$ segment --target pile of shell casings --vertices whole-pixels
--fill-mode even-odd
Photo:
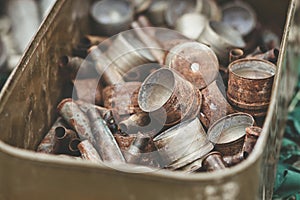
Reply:
[[[187,172],[215,171],[233,166],[245,160],[251,153],[260,134],[270,101],[271,92],[279,50],[279,39],[275,33],[268,29],[264,29],[256,17],[255,11],[247,3],[240,1],[221,3],[210,0],[185,1],[177,0],[165,1],[161,0],[149,1],[142,1],[101,0],[91,5],[90,12],[95,35],[85,35],[73,49],[73,55],[62,56],[58,63],[62,76],[67,77],[74,87],[72,97],[62,100],[57,107],[59,117],[37,148],[38,152],[69,155],[99,163],[127,163]],[[154,28],[151,24],[166,28]]]

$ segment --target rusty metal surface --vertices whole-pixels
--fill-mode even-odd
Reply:
[[[35,149],[56,118],[55,107],[66,95],[62,88],[66,85],[63,77],[58,76],[59,72],[56,62],[61,55],[66,55],[71,52],[72,44],[78,41],[80,35],[89,32],[87,20],[88,1],[74,0],[58,0],[27,51],[19,65],[15,70],[0,95],[0,125],[1,129],[0,154],[0,199],[10,200],[21,199],[41,199],[63,199],[67,196],[73,199],[144,199],[167,199],[171,200],[194,199],[267,199],[271,198],[277,160],[282,137],[286,113],[286,109],[296,82],[295,73],[299,57],[299,28],[291,24],[299,25],[299,19],[292,21],[297,0],[283,1],[258,0],[248,1],[257,11],[258,16],[275,27],[275,30],[283,35],[278,70],[274,80],[273,91],[269,109],[264,128],[253,152],[246,160],[231,168],[209,173],[193,174],[193,175],[162,170],[148,173],[137,173],[131,166],[123,165],[117,170],[83,161],[38,154],[32,151],[26,151]],[[284,20],[288,21],[284,29]],[[119,187],[116,192],[116,182]]]

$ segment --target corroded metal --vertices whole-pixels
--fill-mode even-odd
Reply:
[[[279,53],[279,49],[275,48],[272,49],[264,53],[260,54],[258,54],[254,56],[253,57],[257,59],[261,59],[269,61],[275,64],[276,64],[278,59]]]
[[[85,141],[82,141],[77,145],[80,152],[83,159],[88,160],[95,163],[102,163],[102,162],[101,158],[96,150],[93,146],[88,140],[83,140]]]
[[[138,104],[138,94],[141,84],[141,82],[127,82],[125,83],[112,85],[104,88],[103,93],[103,97],[104,107],[108,108],[109,109],[114,109],[120,115],[124,115],[136,113],[136,112],[141,111]]]
[[[252,115],[256,116],[261,115],[265,115],[270,102],[270,98],[272,90],[273,81],[276,70],[276,66],[268,61],[257,59],[241,59],[234,62],[229,65],[229,76],[227,96],[230,104],[245,112],[249,110]]]
[[[87,113],[91,126],[93,135],[95,139],[95,143],[92,143],[104,162],[125,162],[125,160],[110,130],[98,112],[93,108],[92,108],[87,111]]]
[[[69,147],[70,141],[78,137],[76,132],[63,126],[59,126],[55,128],[55,140],[56,140],[54,149],[56,154],[68,154],[78,156],[78,154],[77,153],[73,154],[74,153],[69,151]]]
[[[218,74],[219,64],[216,54],[210,48],[203,44],[196,42],[188,42],[177,45],[170,50],[166,58],[166,62],[165,63],[168,67],[173,69],[180,73],[183,77],[192,83],[196,88],[201,89],[205,87],[215,80]]]
[[[262,131],[262,128],[255,126],[251,126],[246,128],[246,133],[245,140],[242,151],[245,158],[249,157],[248,156],[252,151]]]
[[[224,162],[222,158],[222,156],[220,152],[215,151],[210,153],[203,158],[202,163],[203,167],[209,172],[220,170],[226,168],[226,164]]]
[[[231,156],[236,154],[241,151],[243,146],[244,140],[246,133],[245,128],[254,125],[254,120],[252,116],[248,114],[244,113],[234,113],[221,118],[217,121],[209,128],[207,133],[209,141],[213,143],[216,150],[222,153],[223,156]]]
[[[122,132],[129,134],[136,133],[139,131],[143,130],[143,127],[147,126],[151,121],[151,118],[150,118],[148,113],[142,112],[141,113],[137,113],[132,115],[127,119],[119,123],[118,125]]]
[[[75,102],[71,99],[63,99],[65,100],[61,101],[57,107],[58,112],[72,128],[76,131],[78,135],[81,140],[87,139],[93,144],[95,144],[95,139],[92,133],[91,127],[90,126],[88,117],[83,113]]]
[[[229,56],[229,63],[230,63],[243,57],[244,53],[242,49],[238,49],[236,48],[231,50],[230,49]]]
[[[240,33],[228,25],[225,24],[221,22],[212,21],[207,24],[207,25],[201,35],[199,36],[198,41],[208,45],[213,49],[217,56],[221,64],[227,64],[228,62],[228,56],[230,49],[237,48],[244,48],[246,44],[245,43]]]
[[[208,129],[212,124],[221,118],[229,114],[235,113],[234,112],[234,111],[230,104],[227,102],[226,95],[225,87],[223,83],[218,80],[213,82],[206,87],[201,92],[203,96],[202,100],[202,104],[199,116],[199,118],[204,126]]]
[[[186,121],[171,128],[165,131],[157,136],[153,139],[155,145],[158,151],[162,158],[162,165],[168,168],[173,169],[177,169],[182,167],[202,157],[206,154],[213,149],[213,145],[207,140],[206,133],[197,117],[196,119]]]
[[[174,70],[165,68],[163,68],[156,71],[149,76],[143,83],[139,92],[138,97],[138,104],[141,109],[145,112],[149,112],[156,113],[157,118],[161,118],[161,122],[164,120],[166,125],[173,125],[183,120],[189,119],[193,119],[198,113],[200,109],[201,105],[201,95],[200,91],[196,89],[191,83],[187,81]]]
[[[60,116],[54,123],[48,132],[44,137],[42,141],[40,143],[37,148],[37,152],[48,153],[55,153],[55,142],[56,144],[55,135],[55,129],[59,126],[63,126],[66,124]]]

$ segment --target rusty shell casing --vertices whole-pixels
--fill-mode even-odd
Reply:
[[[78,148],[78,144],[82,141],[78,138],[75,138],[73,139],[69,142],[69,146],[68,147],[70,152],[72,152],[72,154],[79,154],[80,156],[80,152]]]
[[[59,105],[57,107],[58,112],[72,128],[76,131],[78,135],[81,140],[87,139],[93,144],[95,144],[95,140],[91,129],[88,117],[82,112],[78,106],[72,99],[68,98],[61,101]]]
[[[219,71],[219,65],[217,57],[215,53],[210,48],[203,44],[196,42],[187,42],[178,45],[172,48],[168,54],[166,58],[166,66],[175,70],[181,74],[184,78],[192,83],[196,88],[201,89],[208,85],[216,79]]]
[[[125,162],[125,160],[116,141],[107,125],[98,112],[94,109],[89,109],[87,112],[89,119],[91,124],[92,130],[95,140],[94,146],[97,151],[105,163],[106,162]]]
[[[257,59],[261,59],[269,61],[273,63],[274,64],[276,64],[278,59],[279,53],[279,49],[275,48],[272,49],[264,53],[260,54],[258,54],[254,56],[253,57]]]
[[[143,83],[139,91],[138,98],[138,103],[140,108],[145,112],[150,112],[157,116],[158,121],[164,121],[166,126],[170,126],[180,122],[181,121],[189,119],[192,119],[197,116],[201,106],[201,101],[199,101],[199,95],[201,98],[201,92],[195,88],[192,84],[179,75],[175,70],[166,68],[161,68],[150,75]]]
[[[113,109],[120,115],[124,115],[133,114],[137,112],[141,112],[141,109],[139,108],[138,101],[138,94],[141,84],[141,82],[125,82],[127,83],[117,84],[105,87],[103,91],[103,97],[104,107],[108,108],[109,109]]]
[[[202,104],[199,117],[202,123],[207,129],[215,122],[226,115],[234,113],[234,111],[230,104],[227,102],[226,95],[226,91],[223,82],[217,80],[213,82],[201,91],[203,97],[202,100]]]
[[[129,1],[116,0],[112,1],[108,0],[103,0],[101,1],[96,1],[91,5],[90,10],[90,15],[92,20],[92,24],[93,30],[98,35],[105,35],[110,36],[129,29],[130,24],[133,20],[134,14],[134,8],[131,2]]]
[[[129,146],[128,150],[125,155],[126,155],[126,159],[127,163],[131,163],[138,164],[140,159],[141,159],[141,154],[144,153],[145,153],[146,148],[151,139],[149,136],[144,136],[143,134],[139,133],[138,133],[130,146]]]
[[[149,124],[151,120],[149,116],[149,113],[141,112],[142,113],[137,113],[132,115],[127,119],[119,123],[118,125],[121,131],[127,134],[137,133],[139,131],[143,129],[143,127],[144,127]]]
[[[250,58],[255,56],[259,54],[262,54],[268,51],[268,49],[266,49],[266,47],[262,45],[258,46],[251,52],[252,53],[247,54],[246,58]]]
[[[69,147],[70,141],[78,137],[76,132],[63,126],[59,126],[55,128],[55,139],[56,141],[55,146],[55,150],[56,154],[68,154],[76,156],[78,156],[78,154],[77,153],[73,154],[74,153],[69,151]]]
[[[120,120],[120,116],[113,110],[112,110],[99,106],[83,101],[79,100],[77,100],[76,103],[82,111],[86,114],[89,109],[94,109],[98,111],[106,123],[109,128],[112,132],[112,133],[116,133],[118,131],[117,122],[121,121]]]
[[[246,113],[234,113],[221,118],[209,127],[207,134],[209,141],[214,144],[215,150],[221,152],[223,156],[232,156],[240,152],[242,149],[246,132],[245,129],[246,127],[253,126],[254,120],[252,116]]]
[[[212,50],[214,51],[218,58],[220,63],[226,65],[228,62],[228,57],[230,49],[237,48],[244,48],[246,44],[245,43],[240,33],[228,25],[225,24],[221,22],[214,21],[210,21],[206,26],[202,33],[201,34],[198,39],[199,42],[209,45]]]
[[[235,165],[240,163],[241,162],[245,159],[243,153],[244,152],[240,152],[236,154],[231,156],[223,156],[223,160],[226,164],[226,166],[231,167]]]
[[[127,82],[142,82],[153,72],[162,67],[161,66],[161,65],[154,63],[148,63],[150,64],[145,64],[134,68],[130,70],[126,73],[124,75],[123,79]]]
[[[92,62],[89,61],[79,57],[62,56],[59,60],[59,65],[61,68],[63,70],[69,74],[71,80],[78,79],[97,78],[97,74],[94,66]]]
[[[65,123],[62,117],[58,117],[57,119],[52,126],[48,132],[40,143],[37,148],[37,152],[52,154],[56,153],[55,152],[55,142],[56,144],[55,135],[55,129],[60,126],[65,126]]]
[[[248,157],[248,156],[252,151],[256,143],[256,142],[260,135],[262,131],[263,130],[259,127],[256,126],[246,127],[246,134],[244,143],[242,151],[243,151],[243,155],[245,159]]]
[[[161,46],[157,40],[147,33],[150,32],[154,32],[150,29],[154,29],[150,27],[144,27],[146,28],[141,27],[138,22],[135,21],[131,23],[131,26],[134,30],[139,39],[146,45],[152,55],[155,59],[155,61],[159,63],[159,64],[163,64],[164,62],[165,56],[165,52],[163,51]]]
[[[215,151],[208,154],[203,158],[202,162],[202,166],[209,172],[225,169],[226,168],[226,164],[224,162],[222,158],[222,156],[220,152]]]
[[[142,34],[142,38],[148,37],[142,29],[134,29],[133,31],[129,31],[118,34],[112,44],[106,52],[107,57],[112,61],[115,66],[115,69],[122,75],[123,75],[133,68],[151,62],[155,62],[156,58],[152,54],[149,49],[150,48],[139,39],[140,35],[135,34],[137,33]],[[154,28],[144,28],[147,29],[145,30]],[[138,24],[135,22],[136,26]]]
[[[229,103],[240,110],[244,112],[250,111],[249,113],[256,116],[254,111],[261,113],[266,113],[267,109],[269,105],[272,89],[274,76],[276,71],[276,66],[270,62],[264,60],[256,59],[241,59],[231,63],[228,68],[229,70],[229,76],[227,96]]]
[[[78,145],[78,148],[81,154],[81,156],[84,160],[88,160],[95,163],[102,163],[102,160],[100,156],[94,147],[88,140],[83,140],[85,141],[81,141]]]
[[[162,166],[172,169],[178,169],[204,156],[213,149],[213,145],[207,140],[206,133],[197,117],[196,119],[186,121],[182,123],[176,125],[160,134],[153,139],[155,145],[162,159]]]
[[[116,134],[114,134],[115,139],[122,152],[127,152],[129,147],[130,147],[132,143],[135,139],[136,138],[136,134],[125,135],[118,133]]]
[[[76,92],[76,95],[77,99],[88,102],[98,105],[101,105],[102,103],[102,91],[103,89],[101,84],[97,78],[93,78],[95,79],[77,79],[73,81],[74,86],[74,90],[76,90],[72,92]]]
[[[229,56],[229,63],[230,63],[236,60],[241,59],[244,55],[244,51],[241,49],[235,48],[231,50],[230,49]]]
[[[90,48],[90,54],[89,54],[91,58],[95,63],[95,67],[98,74],[98,77],[107,85],[111,85],[124,82],[123,78],[119,72],[118,73],[117,68],[115,64],[107,57],[106,53],[102,52],[103,51],[96,46],[94,46]]]

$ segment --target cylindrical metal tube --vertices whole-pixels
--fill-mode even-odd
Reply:
[[[130,70],[125,74],[124,73],[123,79],[127,82],[142,82],[153,72],[162,67],[161,66],[161,65],[154,63],[147,63],[149,64],[144,64],[140,66],[134,68]]]
[[[231,63],[228,68],[229,70],[229,76],[227,96],[230,103],[232,105],[244,112],[248,112],[255,116],[261,115],[261,112],[264,116],[266,112],[269,105],[272,89],[274,76],[276,71],[276,66],[268,61],[257,59],[241,59]]]
[[[150,33],[152,28],[150,27],[146,28],[148,27],[142,28],[137,22],[133,21],[131,25],[134,30],[136,34],[139,38],[146,46],[155,59],[155,61],[159,63],[159,64],[163,64],[164,63],[165,53],[161,46],[156,39],[147,34],[149,32],[148,30],[150,29]]]
[[[167,126],[176,124],[183,120],[189,119],[193,119],[198,113],[200,109],[201,105],[201,92],[195,88],[192,84],[183,78],[173,69],[161,68],[150,75],[143,83],[139,92],[138,97],[138,103],[140,108],[145,112],[151,112],[163,121],[164,121]]]
[[[88,140],[83,140],[85,141],[81,141],[77,146],[81,154],[81,157],[86,160],[88,160],[95,163],[102,163],[102,160],[98,153],[94,147]]]
[[[240,152],[242,149],[246,132],[245,133],[245,128],[254,125],[254,120],[252,116],[248,114],[244,113],[234,113],[221,118],[217,121],[209,128],[207,133],[209,141],[210,141],[214,144],[214,148],[218,151],[222,153],[223,156],[232,156]]]
[[[109,128],[112,132],[112,133],[116,133],[118,131],[117,122],[121,121],[120,120],[120,116],[113,110],[109,109],[86,102],[78,100],[76,102],[82,111],[86,114],[89,109],[94,109],[98,111],[106,123]]]
[[[57,141],[55,139],[55,129],[60,126],[65,126],[65,123],[61,117],[59,117],[54,123],[48,132],[40,143],[37,148],[37,152],[53,154],[55,153],[55,144]]]
[[[92,19],[94,24],[93,27],[93,31],[96,33],[100,35],[106,35],[110,36],[126,30],[130,27],[130,24],[133,20],[134,14],[134,10],[133,6],[129,1],[115,0],[104,0],[100,1],[97,1],[92,4],[90,8],[90,15]]]
[[[90,122],[95,140],[95,143],[92,143],[104,162],[125,162],[125,160],[110,130],[100,115],[95,109],[91,108],[87,112]]]
[[[222,157],[221,153],[215,151],[210,153],[203,158],[202,165],[208,172],[210,172],[224,169],[225,167],[226,169],[226,165],[223,160]]]
[[[240,163],[241,162],[245,159],[243,153],[244,152],[240,152],[236,154],[231,156],[223,156],[223,160],[226,164],[226,166],[230,167]]]
[[[143,130],[143,127],[147,126],[151,121],[151,118],[149,117],[149,113],[141,112],[142,113],[137,113],[132,115],[127,119],[119,123],[119,125],[118,125],[121,131],[128,134],[136,133]]]
[[[256,142],[260,135],[262,131],[263,130],[259,127],[255,126],[251,126],[246,128],[246,133],[245,140],[242,151],[243,151],[243,155],[245,159],[248,157],[248,156],[252,151],[256,143]]]
[[[230,49],[235,48],[244,48],[246,44],[245,43],[240,33],[228,25],[225,24],[221,22],[212,21],[207,24],[207,25],[202,33],[199,37],[198,41],[208,45],[210,45],[210,46],[216,54],[221,64],[225,64],[225,66],[228,62],[228,57]]]
[[[55,141],[56,139],[55,148],[55,153],[60,154],[70,154],[76,156],[78,156],[78,154],[72,154],[74,153],[69,151],[69,147],[70,141],[76,138],[78,138],[77,134],[73,130],[65,128],[64,126],[59,126],[55,128]]]
[[[121,75],[117,70],[117,68],[113,62],[96,46],[94,46],[90,49],[91,51],[89,55],[91,56],[91,57],[95,62],[95,67],[100,77],[106,85],[111,85],[119,83],[123,83],[124,81]]]
[[[207,86],[217,78],[219,67],[219,63],[216,54],[210,48],[203,44],[196,42],[188,42],[177,45],[170,50],[166,58],[166,65],[170,68],[174,69],[182,75],[186,79],[192,83],[196,88],[201,89]]]
[[[269,61],[275,64],[276,64],[278,59],[279,53],[279,49],[275,48],[273,49],[272,49],[262,54],[258,54],[254,56],[253,57],[257,59],[261,59]]]
[[[88,117],[83,113],[75,102],[71,99],[63,99],[57,107],[58,112],[72,128],[76,131],[78,135],[81,140],[87,139],[93,144],[95,144],[95,139],[92,133]]]
[[[129,164],[130,163],[138,164],[140,159],[141,159],[141,154],[146,152],[145,151],[145,150],[151,139],[149,136],[146,136],[140,133],[138,133],[132,143],[129,147],[127,152],[126,153],[126,160]]]
[[[177,169],[182,167],[204,156],[213,149],[213,145],[207,140],[206,133],[197,117],[196,119],[186,121],[171,128],[165,131],[157,136],[153,139],[155,145],[158,150],[158,152],[161,156],[163,166],[172,169]]]
[[[133,68],[147,63],[156,61],[156,57],[153,57],[152,53],[150,52],[152,43],[149,47],[148,44],[143,43],[139,38],[141,34],[141,38],[145,39],[145,38],[149,40],[149,37],[140,29],[135,29],[137,30],[123,32],[117,35],[115,39],[112,44],[106,52],[107,57],[112,61],[115,66],[115,69],[122,75],[124,74]],[[154,28],[144,28],[152,30]],[[139,35],[135,34],[139,32]],[[160,49],[154,51],[160,51]],[[136,22],[134,24],[138,25]]]
[[[222,81],[217,80],[213,82],[206,87],[201,92],[203,96],[202,100],[202,104],[199,117],[202,123],[207,129],[215,122],[226,115],[234,113],[234,111],[230,104],[227,102],[226,95],[226,90],[224,85]]]
[[[138,94],[141,84],[140,82],[124,82],[126,83],[112,85],[105,87],[103,91],[103,97],[104,107],[108,108],[109,109],[113,109],[120,115],[124,115],[133,114],[137,112],[141,112],[141,109],[139,108],[138,101]]]
[[[244,53],[242,49],[239,49],[235,48],[231,50],[230,49],[229,56],[229,63],[230,63],[243,57]]]

